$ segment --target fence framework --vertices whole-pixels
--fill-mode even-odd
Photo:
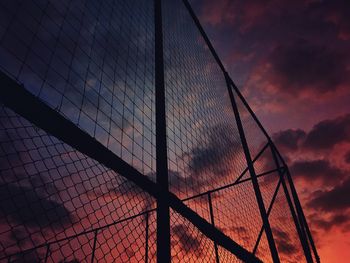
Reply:
[[[9,60],[4,60],[0,77],[0,90],[2,127],[1,157],[8,162],[2,168],[1,189],[5,192],[1,196],[1,202],[9,202],[17,207],[12,211],[5,205],[1,206],[2,221],[10,226],[10,230],[1,225],[1,235],[15,235],[21,228],[24,238],[16,238],[15,244],[10,245],[6,242],[1,242],[2,252],[0,261],[21,262],[34,253],[37,260],[45,262],[75,262],[79,260],[94,262],[107,261],[124,261],[167,262],[185,259],[189,261],[202,258],[203,262],[229,262],[234,261],[255,262],[264,261],[279,262],[294,253],[297,259],[309,262],[319,262],[319,258],[288,168],[271,139],[226,71],[187,0],[182,0],[183,12],[187,12],[202,39],[200,43],[208,49],[222,75],[227,93],[221,96],[228,98],[231,108],[230,123],[236,127],[235,133],[238,138],[244,165],[241,173],[227,179],[230,183],[213,186],[209,185],[203,186],[205,190],[192,195],[175,193],[172,181],[169,144],[169,112],[170,104],[168,94],[169,71],[176,75],[177,69],[167,69],[172,61],[167,57],[177,50],[164,51],[169,42],[169,21],[164,20],[168,14],[163,5],[170,5],[167,1],[156,0],[143,3],[154,23],[154,34],[147,42],[153,42],[154,48],[149,53],[154,56],[154,111],[155,141],[153,157],[155,161],[155,178],[143,173],[121,154],[117,154],[103,143],[97,135],[97,128],[92,132],[77,124],[34,92],[29,78],[21,78],[21,74],[27,66],[36,67],[28,58],[39,31],[34,32],[23,58],[16,58],[22,63],[18,75],[13,73]],[[124,181],[116,183],[122,195],[136,195],[123,202],[128,203],[135,199],[140,199],[139,194],[146,193],[149,197],[142,199],[142,203],[150,203],[130,215],[126,214],[101,223],[97,222],[86,227],[81,223],[82,229],[58,232],[62,234],[37,242],[33,236],[37,230],[44,236],[46,228],[59,228],[49,214],[51,210],[58,216],[66,213],[51,199],[42,202],[41,195],[32,198],[28,187],[16,181],[7,179],[7,172],[15,174],[18,164],[6,157],[9,140],[16,140],[11,137],[11,131],[18,131],[16,142],[22,144],[23,152],[30,154],[30,148],[39,148],[37,141],[26,146],[27,136],[35,134],[42,139],[43,148],[49,149],[49,143],[45,136],[51,136],[59,140],[52,145],[64,144],[97,163],[90,168],[103,166],[102,173],[113,172],[115,177],[124,178],[134,186],[123,189]],[[232,194],[235,188],[248,194],[242,186],[249,187],[251,202],[243,201],[242,209],[247,209],[254,204],[255,219],[262,223],[252,244],[245,244],[243,240],[249,240],[247,230],[238,224],[230,225],[241,212],[224,211],[224,204],[236,208],[221,195],[226,192]],[[279,217],[272,220],[274,208],[282,197],[289,210],[290,216],[301,249],[284,245],[292,242],[292,238],[276,226]],[[259,149],[253,149],[245,118],[250,118],[259,132],[264,135],[264,144],[259,144]],[[31,218],[24,212],[18,212],[24,204],[34,205],[28,211],[38,209],[47,215],[50,226],[37,224],[38,218]],[[1,55],[11,52],[4,43],[8,35],[13,34],[11,26],[15,23],[18,12],[8,18],[8,25],[1,33]],[[226,152],[215,155],[207,150],[205,160],[192,158],[191,165],[207,163],[216,158],[226,156]],[[36,22],[37,27],[44,25],[43,19],[50,14],[50,0],[44,3],[41,19]],[[54,46],[48,43],[49,48],[56,50],[60,38],[66,30],[62,21]],[[268,155],[269,169],[263,169],[257,164],[262,157]],[[92,47],[88,52],[88,69],[94,67],[94,52]],[[270,185],[273,176],[277,183],[267,191],[262,190],[262,183]],[[83,86],[84,96],[89,93],[87,71]],[[105,50],[102,56],[102,73],[109,53]],[[102,4],[95,8],[97,20],[104,9]],[[92,29],[93,43],[97,42],[97,24]],[[49,80],[50,67],[43,72],[43,82]],[[113,6],[108,6],[113,14],[119,1],[110,1]],[[60,194],[60,200],[67,198],[74,203],[74,196]],[[141,220],[145,226],[132,223],[132,229],[127,225],[134,220]],[[143,228],[132,241],[128,240],[138,228]],[[70,3],[65,10],[60,10],[64,17],[69,15]],[[104,216],[113,213],[111,208],[106,208]],[[128,243],[120,248],[116,245],[124,240]],[[82,170],[87,169],[80,156],[78,162],[83,164]],[[129,245],[136,245],[134,251],[127,250]],[[36,128],[29,133],[26,129],[31,125]],[[69,70],[69,78],[73,69],[72,58]],[[90,1],[82,1],[82,6],[87,7]],[[201,248],[206,254],[195,255]],[[126,228],[123,239],[118,235]],[[77,161],[72,156],[70,160],[77,166]],[[106,204],[93,204],[92,209]],[[110,252],[110,258],[103,256],[106,251]],[[118,254],[112,250],[116,248],[123,251]],[[78,119],[79,124],[84,115],[80,113]],[[32,156],[29,163],[37,164]],[[88,170],[96,177],[101,174]],[[84,29],[83,17],[79,27]],[[125,66],[133,68],[130,60]],[[258,253],[259,247],[268,251]],[[122,241],[113,239],[113,235],[118,236]],[[95,108],[102,107],[99,100]],[[22,198],[34,199],[33,203]],[[43,170],[55,169],[46,166]],[[91,188],[100,187],[101,182]],[[202,172],[199,167],[193,171]],[[112,34],[107,27],[107,35]],[[235,237],[243,237],[238,242]],[[207,178],[204,185],[211,181]],[[113,246],[106,247],[111,241]],[[112,98],[111,113],[114,104]],[[180,176],[177,180],[186,180]],[[55,61],[52,54],[50,61]],[[137,154],[133,147],[132,154]],[[29,72],[36,71],[30,67]],[[76,245],[69,244],[75,240]],[[80,252],[73,251],[78,247]],[[89,16],[84,13],[81,17]],[[43,187],[49,186],[44,182]]]

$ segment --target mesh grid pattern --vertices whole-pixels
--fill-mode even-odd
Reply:
[[[45,254],[41,255],[41,260],[45,262],[90,262],[92,258],[92,254],[94,235],[92,234],[89,234],[81,236],[75,238],[55,243],[50,246],[51,247],[46,248]]]
[[[210,218],[209,203],[208,197],[207,195],[203,195],[196,198],[191,198],[191,199],[184,202],[184,203],[199,215],[203,218],[207,220],[209,222],[211,222]]]
[[[14,210],[5,211],[7,205],[2,205],[2,213],[6,213],[6,222],[1,225],[4,251],[5,255],[16,254],[11,260],[20,262],[25,258],[42,260],[46,257],[48,262],[59,262],[64,259],[69,261],[86,262],[92,257],[94,232],[58,242],[54,242],[50,247],[40,247],[34,250],[26,251],[32,247],[93,229],[112,225],[96,232],[95,258],[100,262],[109,262],[117,260],[137,262],[146,258],[146,250],[149,263],[156,261],[156,234],[155,213],[150,211],[148,217],[139,213],[154,208],[154,200],[121,177],[39,129],[5,107],[1,107],[1,182],[3,191],[1,199],[9,206],[29,205],[28,209],[19,214]],[[252,250],[261,228],[261,222],[250,180],[221,190],[211,192],[215,226],[244,247]],[[176,213],[171,214],[173,237],[173,259],[201,262],[212,262],[211,258],[215,258],[214,242],[206,238],[190,223]],[[260,186],[266,209],[270,203],[277,184],[278,176],[275,172],[259,178]],[[207,193],[184,202],[202,217],[211,223]],[[219,247],[220,262],[236,262],[236,258],[223,248]],[[264,235],[258,246],[257,255],[265,259],[270,257],[262,252],[267,245]],[[273,210],[284,212],[285,204],[280,204],[283,200],[275,204]],[[288,221],[280,216],[276,219],[270,219],[274,222]],[[288,225],[288,230],[293,231],[293,225]],[[117,220],[127,220],[114,225]],[[208,255],[209,243],[212,251]],[[280,234],[278,227],[273,230]],[[22,201],[25,196],[29,201]],[[146,235],[148,240],[146,249]],[[44,211],[44,215],[38,214]],[[292,224],[291,218],[288,222]]]
[[[278,184],[279,180],[279,174],[275,172],[262,177],[259,177],[258,180],[259,185],[262,196],[264,203],[266,211],[267,211],[272,201],[273,196]]]
[[[207,238],[190,222],[175,212],[171,211],[171,228],[172,258],[172,262],[215,262],[215,258],[214,245],[213,241]]]
[[[3,20],[0,24],[0,67],[22,83],[26,88],[94,137],[119,156],[146,174],[155,171],[155,160],[154,65],[154,45],[153,4],[149,1],[95,1],[91,0],[65,1],[1,1],[0,6],[0,16]]]
[[[155,112],[155,51],[154,2],[145,0],[107,0],[103,1],[83,0],[70,1],[36,0],[15,0],[0,2],[0,69],[35,96],[39,102],[43,102],[70,121],[128,164],[153,181],[156,177]],[[0,262],[157,262],[157,240],[156,199],[120,174],[113,171],[49,134],[0,103]],[[249,172],[240,177],[247,165],[224,75],[182,0],[162,0],[166,118],[169,188],[190,208],[209,223],[250,252],[257,246],[255,254],[265,262],[271,262],[271,257]],[[282,189],[272,205],[273,195],[280,179],[269,146],[260,154],[268,140],[239,97],[235,96],[245,134],[256,172],[260,189],[266,210],[273,206],[269,219],[281,262],[300,262],[304,259],[298,236]],[[220,262],[241,262],[236,256],[205,235],[189,219],[170,209],[171,254],[172,262],[216,262],[216,246]],[[261,230],[261,240],[256,244]]]
[[[241,263],[242,261],[240,260],[231,253],[229,252],[225,249],[219,246],[218,249],[219,258],[220,262],[224,262],[237,263]]]
[[[271,263],[273,262],[272,259],[268,244],[268,243],[265,232],[263,232],[261,239],[257,248],[256,255],[265,263]]]
[[[282,262],[294,263],[299,262],[305,262],[305,258],[303,255],[301,244],[294,224],[292,218],[290,211],[285,208],[288,207],[286,198],[282,189],[278,194],[275,202],[271,211],[269,218],[271,225],[277,248],[280,257]]]
[[[256,201],[251,182],[249,181],[239,185],[219,191],[213,194],[213,205],[215,221],[215,225],[227,235],[250,251],[252,251],[259,233],[262,223]]]
[[[246,166],[230,102],[228,96],[226,82],[223,74],[210,52],[182,2],[178,0],[172,1],[164,1],[163,18],[164,27],[168,29],[164,33],[164,51],[167,121],[168,153],[168,162],[171,172],[169,178],[171,190],[183,198],[208,190],[210,186],[214,188],[233,182],[236,177]]]
[[[0,128],[1,141],[0,145],[1,175],[1,212],[2,216],[0,232],[2,250],[1,257],[10,254],[26,250],[46,242],[68,237],[82,232],[112,224],[117,221],[137,215],[146,210],[151,208],[154,202],[151,197],[123,178],[39,129],[5,107],[1,107],[0,112],[1,123]],[[124,232],[125,242],[133,243],[136,237],[126,235],[125,233],[138,233],[131,230],[142,224],[133,220],[122,226],[118,226],[119,232],[110,228],[99,234],[99,243],[102,236],[111,235],[117,237],[116,233]],[[79,240],[74,241],[84,246]],[[58,262],[54,256],[54,261]]]
[[[267,147],[262,153],[259,157],[254,163],[254,168],[257,175],[270,171],[271,171],[278,168],[277,167],[273,158],[272,153],[269,147]],[[259,150],[263,147],[258,146],[260,147]],[[254,157],[254,155],[251,156]]]
[[[123,262],[140,262],[145,260],[146,246],[146,226],[145,217],[139,215],[139,217],[114,225],[108,228],[102,230],[98,233],[97,238],[97,248],[95,254],[96,262],[114,262],[118,261]]]
[[[252,156],[255,156],[264,145],[268,142],[266,137],[259,127],[258,125],[251,115],[246,107],[243,103],[239,96],[235,94],[235,99],[240,116],[245,135],[249,148],[249,150]]]

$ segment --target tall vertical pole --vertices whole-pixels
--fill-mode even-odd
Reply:
[[[148,245],[149,241],[149,212],[147,212],[145,216],[145,225],[146,223],[145,228],[145,263],[148,263],[149,243]]]
[[[298,212],[301,230],[308,239],[310,243],[312,249],[317,263],[320,263],[320,259],[315,245],[312,237],[311,232],[306,221],[306,219],[301,206],[299,198],[298,198],[296,190],[288,169],[287,169],[286,173],[289,185],[290,185],[292,196],[293,197],[297,212]]]
[[[252,160],[247,141],[245,135],[239,112],[234,96],[231,86],[230,79],[227,72],[224,73],[227,85],[229,95],[234,113],[243,149],[245,155],[248,168],[251,178],[258,205],[263,224],[268,241],[269,246],[274,263],[279,263],[280,261],[278,255],[271,228],[269,223],[268,218],[259,186],[256,174]]]
[[[312,237],[311,232],[306,221],[306,219],[301,206],[299,198],[298,198],[296,190],[289,171],[288,168],[286,172],[288,182],[290,186],[293,199],[299,216],[299,220],[301,229],[304,233],[304,235],[309,238],[308,239],[310,243],[312,249],[317,263],[320,263],[320,259],[314,242]]]
[[[268,134],[253,111],[252,110],[243,96],[233,82],[230,78],[230,82],[233,88],[255,121],[268,140],[270,144],[274,147],[275,151],[278,155],[282,162],[286,170],[286,176],[291,189],[292,196],[297,212],[301,229],[304,233],[306,230],[306,235],[309,241],[317,263],[320,263],[320,259],[314,242],[304,214],[294,184],[288,168],[281,155]]]
[[[291,214],[298,234],[300,241],[302,245],[305,257],[308,263],[313,263],[313,260],[310,249],[308,244],[304,233],[302,230],[298,221],[297,215],[294,209],[285,180],[284,175],[285,171],[282,172],[280,168],[281,168],[280,164],[275,151],[274,146],[270,144],[270,148],[276,167],[277,167],[280,178],[282,185]]]
[[[213,209],[212,204],[211,194],[212,193],[208,192],[208,196],[207,194],[209,205],[209,210],[211,222],[213,226],[215,226],[214,217]],[[216,242],[214,240],[214,247],[215,251],[216,263],[219,263],[220,262],[219,259],[218,247]]]
[[[269,141],[273,144],[271,139],[262,125],[238,89],[228,75],[223,64],[217,54],[209,39],[200,23],[188,1],[189,0],[182,0],[189,13],[201,34],[218,65],[225,75],[226,81],[230,83],[240,99],[241,99],[244,105],[247,109],[261,130]],[[288,169],[287,170],[287,178],[291,186],[292,196],[296,205],[297,212],[299,217],[300,223],[302,230],[306,229],[307,235],[315,256],[318,263],[320,262],[318,254],[309,229],[299,201],[298,197],[294,188],[294,185],[291,179]],[[269,226],[269,230],[265,228],[269,243],[271,251],[271,253],[277,252],[273,243],[272,232]],[[230,86],[228,86],[230,97],[233,96]],[[271,235],[267,233],[271,232]],[[284,164],[285,168],[287,166]],[[269,235],[271,236],[269,239]],[[260,210],[260,204],[259,207]]]
[[[320,263],[320,259],[314,242],[304,214],[302,209],[301,204],[296,191],[293,181],[288,168],[277,148],[275,147],[273,143],[272,144],[272,145],[275,151],[280,158],[283,164],[286,168],[286,175],[288,182],[290,186],[291,192],[297,212],[299,219],[300,226],[301,230],[308,239],[310,243],[312,249],[317,263]]]
[[[168,191],[168,176],[167,149],[166,126],[165,90],[164,77],[163,39],[162,18],[162,0],[154,0],[155,34],[155,97],[156,119],[156,181],[164,191]],[[157,198],[157,262],[162,263],[171,262],[170,239],[170,221],[168,201],[166,197]]]

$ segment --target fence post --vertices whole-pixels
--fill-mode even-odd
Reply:
[[[254,190],[258,205],[263,224],[268,241],[269,246],[274,263],[278,263],[280,262],[278,254],[271,229],[266,211],[261,193],[258,182],[256,174],[249,149],[247,141],[245,135],[239,112],[234,96],[231,86],[230,78],[226,72],[224,72],[225,77],[228,91],[235,118],[241,141],[246,160],[249,172],[251,177]]]
[[[308,263],[312,263],[313,261],[309,246],[308,245],[307,241],[305,238],[304,232],[301,230],[296,213],[293,206],[288,190],[287,185],[286,186],[284,175],[286,171],[281,172],[280,168],[281,168],[280,164],[277,157],[274,146],[270,143],[270,149],[276,166],[278,170],[279,175],[282,185],[286,198],[288,205],[290,209],[295,226],[298,233],[298,235],[302,245],[305,257]]]
[[[146,212],[145,218],[146,222],[145,231],[145,263],[148,263],[148,254],[149,246],[148,242],[149,238],[149,212]]]
[[[168,191],[168,176],[167,149],[166,126],[165,92],[164,75],[163,41],[162,14],[162,0],[154,0],[155,34],[155,86],[156,130],[156,181],[163,190]],[[169,205],[166,196],[157,199],[157,262],[162,263],[171,262],[170,236],[170,226]]]
[[[211,193],[209,191],[207,195],[209,204],[210,219],[213,226],[215,226],[214,217],[214,215],[212,205]],[[214,240],[214,247],[215,251],[216,263],[217,263],[221,262],[219,260],[219,256],[217,244]]]
[[[260,122],[255,114],[250,107],[247,102],[234,83],[230,78],[230,84],[231,82],[232,86],[236,93],[242,101],[244,105],[247,109],[261,130],[263,132],[270,143],[274,147],[275,151],[281,160],[286,170],[286,176],[289,184],[291,188],[291,192],[294,202],[299,220],[300,225],[302,232],[306,231],[306,236],[307,236],[314,254],[317,263],[320,263],[320,259],[314,242],[304,214],[292,179],[289,170],[280,153],[273,143],[270,137]]]
[[[299,220],[301,230],[308,239],[310,243],[312,249],[317,263],[320,263],[320,259],[315,245],[309,228],[304,214],[295,188],[294,183],[290,174],[289,170],[277,148],[272,144],[275,151],[280,158],[283,164],[286,168],[286,175],[288,182],[290,186],[291,192],[294,202]]]

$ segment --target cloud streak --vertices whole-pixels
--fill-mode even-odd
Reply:
[[[294,177],[300,177],[307,181],[311,182],[316,180],[320,180],[324,185],[331,183],[335,183],[340,181],[348,174],[343,170],[333,165],[327,160],[320,159],[322,160],[304,160],[296,161],[289,167]]]
[[[241,151],[241,146],[240,141],[238,141],[232,136],[232,132],[230,127],[223,125],[217,125],[210,130],[210,136],[207,143],[203,146],[201,145],[194,148],[189,155],[190,156],[189,167],[190,172],[196,176],[198,176],[208,171],[214,173],[215,175],[222,176],[227,175],[230,169],[226,161],[234,159],[237,154]]]
[[[307,132],[301,129],[295,129],[297,130],[290,129],[277,132],[273,134],[273,138],[277,145],[282,148],[290,152],[298,150],[298,149],[303,150],[319,151],[320,150],[329,150],[333,149],[337,145],[343,143],[350,143],[350,114],[346,114],[337,117],[333,119],[327,119],[319,122],[313,126],[311,130]]]
[[[187,254],[196,253],[194,254],[200,255],[203,253],[200,242],[197,238],[192,236],[189,232],[190,229],[186,226],[182,224],[172,226],[172,230],[174,234],[178,239],[182,250]]]
[[[306,91],[310,91],[320,93],[333,92],[342,84],[347,81],[347,77],[349,73],[347,69],[347,59],[345,55],[340,52],[329,47],[311,43],[301,38],[293,43],[276,47],[270,56],[269,61],[271,67],[270,80],[278,87],[279,91],[294,96]]]
[[[347,179],[329,190],[320,190],[313,193],[312,198],[308,201],[307,206],[318,211],[324,211],[328,212],[345,210],[350,208],[350,178]]]
[[[22,224],[31,227],[41,227],[62,228],[73,223],[74,219],[73,215],[70,212],[65,206],[55,201],[50,200],[37,194],[35,190],[27,187],[22,187],[11,184],[1,184],[0,187],[0,200],[1,198],[0,209],[3,221],[6,218],[12,223]]]

